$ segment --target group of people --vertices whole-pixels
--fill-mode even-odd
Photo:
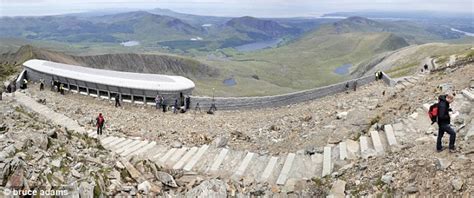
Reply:
[[[184,97],[183,93],[182,92],[179,94],[179,98],[174,100],[174,105],[171,106],[168,106],[167,101],[164,97],[165,96],[161,95],[158,94],[155,99],[156,109],[162,109],[163,112],[166,112],[168,109],[168,107],[171,107],[173,113],[177,114],[178,112],[183,113],[185,113],[190,107],[190,97],[188,96]]]

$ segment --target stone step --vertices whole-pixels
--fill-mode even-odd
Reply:
[[[103,146],[108,149],[112,148],[112,146],[114,146],[128,140],[129,139],[124,138],[120,137],[122,138],[117,138],[117,139],[108,143],[104,145]]]
[[[353,140],[348,139],[344,142],[346,142],[347,153],[347,157],[350,159],[356,159],[360,157],[360,148],[359,143]]]
[[[292,167],[288,175],[288,178],[287,182],[290,180],[302,180],[300,179],[306,180],[310,179],[316,175],[313,175],[315,168],[312,160],[310,156],[311,155],[297,154],[296,154]]]
[[[397,145],[397,142],[395,137],[394,132],[392,125],[386,125],[385,124],[384,129],[389,146]]]
[[[255,154],[256,153],[248,152],[243,160],[238,167],[234,174],[234,176],[238,177],[242,176],[250,163]]]
[[[291,169],[294,160],[296,155],[293,153],[288,153],[288,154],[282,169],[276,182],[276,184],[280,185],[284,185],[285,184],[287,179],[288,179],[288,175]]]
[[[266,155],[255,154],[252,159],[247,168],[242,176],[245,178],[251,178],[251,179],[256,181],[260,181],[262,174],[268,164],[268,163],[272,156]]]
[[[139,155],[151,149],[156,146],[157,143],[153,141],[148,144],[133,152],[132,152],[127,156],[132,156]]]
[[[217,175],[223,177],[232,177],[232,176],[237,170],[240,164],[245,157],[247,153],[248,152],[236,150],[230,150],[228,155],[221,167],[223,168],[217,171]]]
[[[122,147],[116,149],[118,150],[114,151],[118,154],[122,154],[121,153],[126,151],[127,150],[132,148],[138,144],[139,144],[143,141],[139,140],[135,140],[130,143],[122,146]]]
[[[181,169],[190,158],[198,151],[198,148],[197,147],[193,147],[185,154],[184,155],[173,167],[173,169]]]
[[[218,171],[222,163],[227,156],[227,155],[229,152],[229,150],[225,148],[224,148],[220,151],[219,155],[217,155],[209,170],[209,172],[214,172]]]
[[[136,140],[130,139],[126,139],[126,140],[114,145],[110,145],[110,150],[114,151],[114,152],[119,149],[124,147],[135,141]]]
[[[332,168],[331,156],[331,152],[332,148],[327,146],[325,148],[324,146],[323,158],[323,162],[322,177],[326,176],[331,174]]]
[[[166,164],[170,165],[170,166],[177,162],[188,150],[188,148],[187,147],[184,147],[180,148],[171,156],[170,157],[165,163]]]
[[[145,158],[149,159],[156,162],[168,152],[168,147],[165,147],[167,146],[157,144],[157,145],[150,149],[145,153],[143,154]]]
[[[131,147],[123,152],[119,154],[122,156],[126,156],[141,148],[142,148],[150,143],[149,141],[141,141],[140,143],[135,145],[136,146]]]
[[[172,148],[168,150],[165,154],[160,157],[158,161],[159,163],[163,164],[179,149],[175,148]]]
[[[279,157],[271,157],[266,166],[260,178],[260,181],[268,181],[269,178],[272,174],[277,164],[278,160]]]
[[[118,138],[113,136],[109,136],[105,138],[100,140],[101,145],[103,145],[109,143],[109,142],[114,140]]]
[[[202,145],[199,149],[196,154],[192,156],[191,160],[185,165],[183,169],[186,171],[191,171],[193,168],[198,162],[207,151],[209,147],[209,145]]]
[[[312,155],[311,154],[311,159],[313,166],[314,167],[312,171],[314,172],[311,174],[318,178],[322,175],[323,163],[323,154],[316,153]]]
[[[347,159],[347,146],[345,141],[341,142],[339,144],[339,158],[340,160],[344,160]]]
[[[383,155],[384,153],[384,149],[381,141],[380,138],[378,131],[371,131],[371,136],[374,148],[378,155]]]

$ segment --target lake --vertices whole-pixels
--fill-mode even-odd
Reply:
[[[338,67],[334,70],[335,73],[339,75],[345,75],[349,74],[349,72],[350,68],[354,65],[350,64],[346,64],[342,65]]]
[[[235,47],[234,48],[239,51],[242,52],[249,52],[263,49],[268,48],[272,48],[277,46],[282,40],[283,39],[275,39],[273,40],[263,41],[251,43]]]
[[[222,82],[227,86],[235,86],[237,83],[235,79],[233,78],[229,78],[227,79],[226,79]]]
[[[138,41],[125,41],[127,42],[123,42],[120,44],[126,47],[130,47],[140,45],[140,42]]]

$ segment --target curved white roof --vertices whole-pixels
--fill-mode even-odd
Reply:
[[[97,69],[80,66],[59,63],[35,59],[24,62],[22,66],[41,72],[61,77],[111,86],[124,87],[134,89],[167,91],[179,91],[192,89],[196,86],[190,79],[180,76],[173,76],[153,74],[136,73],[115,71],[109,70]]]

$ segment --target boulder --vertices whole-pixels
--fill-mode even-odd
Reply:
[[[155,177],[162,183],[167,186],[175,188],[178,187],[175,180],[174,179],[171,175],[165,172],[159,171],[158,170],[155,174]]]
[[[345,197],[345,190],[346,182],[338,179],[334,182],[330,191],[330,193],[328,197],[335,197],[333,198],[340,197]]]
[[[137,186],[139,194],[140,193],[146,195],[148,194],[151,187],[150,182],[146,181],[145,181],[141,183]]]
[[[226,137],[218,137],[213,141],[212,145],[216,147],[217,148],[222,148],[226,146],[228,142],[228,138]]]
[[[340,119],[345,120],[347,118],[348,112],[341,112],[337,114],[336,115],[336,119]]]
[[[452,180],[451,181],[452,186],[454,190],[459,191],[461,190],[464,183],[464,182],[461,178],[457,177]]]
[[[203,182],[199,185],[186,193],[186,197],[227,197],[227,191],[225,182],[222,181],[217,179],[210,179],[212,180],[207,180]]]
[[[439,170],[444,170],[446,169],[451,165],[452,161],[452,160],[441,158],[437,158],[436,163],[436,168]]]
[[[181,148],[183,146],[181,142],[177,141],[174,141],[171,143],[171,147],[174,148]]]

